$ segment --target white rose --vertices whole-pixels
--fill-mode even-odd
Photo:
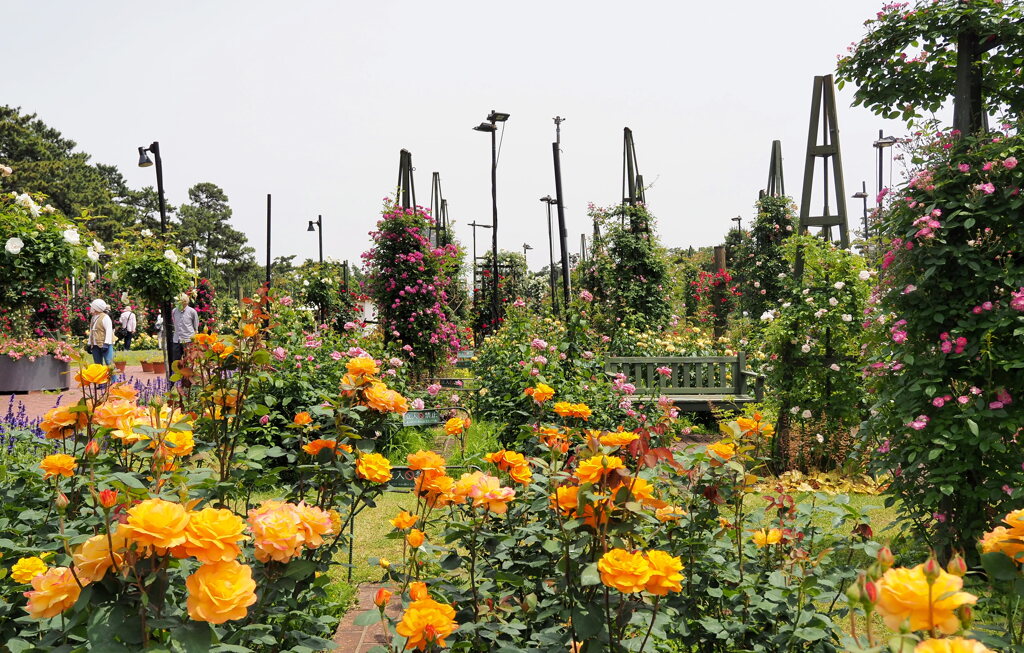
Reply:
[[[834,297],[830,297],[832,298],[829,298],[828,303],[833,307],[838,305],[838,299]]]
[[[20,238],[16,237],[12,237],[7,240],[5,246],[5,250],[10,254],[15,255],[19,254],[22,250],[24,246],[24,242]]]
[[[820,443],[824,443],[824,437],[820,434],[816,434],[815,439]]]
[[[68,243],[72,245],[76,245],[80,244],[80,237],[76,229],[70,228],[62,232],[64,240]]]
[[[802,294],[806,295],[809,294],[810,290],[809,288],[806,288],[802,290]]]
[[[789,302],[785,302],[782,304],[782,308],[785,309],[790,307],[791,305],[791,303]]]
[[[830,364],[830,369],[837,372],[840,371],[840,367],[838,364],[834,363],[831,366]]]
[[[99,241],[98,240],[94,240],[93,247],[97,252],[102,253],[106,250],[103,244]]]
[[[810,345],[809,344],[805,344],[801,346],[801,351],[805,353],[809,353],[811,349]]]
[[[94,262],[98,262],[100,257],[98,252],[96,252],[92,247],[86,249],[86,254],[89,259]]]
[[[845,287],[845,283],[841,281],[839,281],[832,285],[835,289],[840,290],[844,288]]]
[[[810,410],[804,410],[801,414],[801,418],[807,419],[811,418],[812,414]]]
[[[140,233],[143,237],[150,238],[153,234],[153,232],[149,229],[142,229]]]
[[[800,410],[798,406],[795,406],[790,409],[791,414],[796,415],[799,411]]]
[[[755,281],[753,285],[756,288],[760,288],[760,283],[759,281]]]
[[[870,272],[866,270],[862,270],[858,275],[858,278],[863,281],[864,281],[868,280],[871,276]]]
[[[6,177],[13,174],[13,168],[6,166],[0,166],[0,176]]]
[[[127,292],[122,292],[121,297],[120,295],[121,302],[126,304],[129,303],[129,297]]]
[[[89,271],[87,275],[88,281],[93,282],[91,281],[95,281],[96,277],[96,276],[95,272],[94,272]]]
[[[772,321],[775,317],[772,311],[765,311],[760,317],[760,321]]]
[[[47,204],[43,207],[42,208],[42,212],[47,214],[51,214],[55,212],[56,208],[51,205]]]
[[[843,314],[841,317],[842,321],[847,322],[852,322],[853,318],[852,315],[848,314]]]
[[[178,263],[178,256],[173,250],[167,249],[164,253],[165,258],[173,263]]]

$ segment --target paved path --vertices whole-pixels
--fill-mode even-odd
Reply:
[[[377,591],[383,585],[375,584],[364,584],[358,587],[357,604],[351,607],[340,623],[333,640],[339,653],[367,653],[375,646],[388,644],[380,621],[366,627],[354,625],[354,621],[357,616],[367,610],[376,609],[373,599]],[[401,611],[401,598],[396,593],[392,598],[387,609],[388,615],[397,619]]]

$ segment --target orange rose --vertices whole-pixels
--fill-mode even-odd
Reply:
[[[924,573],[924,563],[912,568],[892,568],[886,571],[878,583],[878,600],[876,606],[887,627],[897,632],[903,622],[909,620],[910,631],[929,630],[934,627],[946,635],[952,635],[961,629],[961,622],[954,612],[961,606],[974,604],[977,600],[976,596],[962,591],[963,580],[940,569],[938,577],[930,585]]]
[[[346,364],[346,368],[348,373],[355,377],[366,376],[373,376],[379,373],[378,366],[373,358],[363,356],[361,357],[351,358]]]
[[[77,464],[74,457],[66,454],[52,454],[44,458],[41,462],[39,466],[44,472],[44,480],[56,476],[73,477]]]
[[[74,434],[75,430],[84,426],[87,422],[87,413],[83,412],[71,412],[72,406],[58,406],[46,412],[40,425],[40,429],[44,431],[46,439],[64,439]]]
[[[711,459],[711,466],[722,466],[723,461],[727,461],[736,455],[736,448],[734,444],[718,441],[706,446],[706,451]]]
[[[250,510],[248,514],[248,523],[254,539],[255,557],[261,562],[272,560],[279,562],[287,562],[301,553],[305,538],[305,532],[294,505],[278,501],[266,500],[259,507]]]
[[[295,508],[303,533],[304,545],[310,549],[320,547],[323,543],[323,536],[334,532],[331,515],[327,512],[316,506],[309,505],[302,501]]]
[[[624,485],[636,500],[649,507],[657,507],[662,506],[665,504],[654,496],[654,488],[647,480],[640,477],[635,477],[624,481]]]
[[[491,512],[498,514],[504,514],[507,510],[507,503],[515,498],[515,491],[507,487],[501,487],[499,479],[482,473],[466,491],[466,497],[473,499],[473,507],[485,507]]]
[[[623,431],[609,432],[606,435],[600,436],[599,440],[602,445],[614,447],[626,446],[637,440],[640,436],[633,432]]]
[[[108,394],[109,398],[133,402],[138,398],[138,390],[126,383],[118,383],[109,387]]]
[[[410,584],[409,589],[410,599],[414,601],[426,599],[429,595],[425,582],[415,581]]]
[[[391,480],[392,476],[390,462],[386,458],[379,454],[375,453],[361,455],[357,461],[356,472],[357,476],[375,483],[385,483]]]
[[[229,346],[224,347],[222,351],[218,354],[221,359],[225,359],[231,355],[235,351],[235,347],[231,345],[227,345]]]
[[[571,485],[557,487],[555,491],[550,497],[551,508],[557,510],[563,515],[567,516],[577,509],[578,505],[578,498],[579,486]]]
[[[445,638],[457,629],[459,625],[454,621],[455,611],[451,606],[439,603],[432,599],[426,598],[419,600],[413,601],[408,607],[396,629],[399,634],[407,638],[406,649],[416,649],[423,652],[434,643],[442,649],[446,646]]]
[[[257,325],[252,323],[247,323],[242,326],[241,332],[242,338],[251,338],[255,336],[258,331]]]
[[[338,444],[335,440],[329,439],[318,439],[310,442],[303,446],[303,450],[310,455],[315,456],[321,451],[325,449],[336,450]]]
[[[308,412],[303,411],[296,414],[292,422],[297,425],[302,426],[309,424],[314,420]]]
[[[677,506],[667,505],[656,509],[655,513],[655,517],[661,522],[675,521],[686,515],[686,511]]]
[[[445,474],[433,474],[425,470],[416,478],[414,490],[417,496],[425,499],[429,508],[442,507],[454,503],[465,503],[465,497],[456,497],[454,493],[455,480]]]
[[[432,472],[438,474],[442,474],[445,472],[446,460],[440,455],[433,451],[420,450],[412,454],[408,454],[407,459],[409,469],[415,471]]]
[[[37,619],[52,618],[73,606],[79,597],[81,589],[70,569],[66,567],[53,567],[31,579],[32,590],[23,593],[29,599],[25,608],[31,617]]]
[[[199,511],[190,513],[185,532],[186,541],[173,549],[172,554],[180,558],[192,556],[203,563],[235,560],[241,553],[238,543],[248,538],[244,533],[246,522],[229,510],[207,507]]]
[[[110,533],[109,541],[106,533],[101,533],[91,537],[75,549],[72,555],[76,574],[83,583],[100,581],[115,562],[119,568],[123,561],[123,554],[129,544],[123,533],[119,532],[116,523]]]
[[[366,405],[375,410],[382,413],[391,412],[402,414],[408,411],[408,404],[405,398],[395,391],[387,388],[386,385],[380,382],[373,382],[364,392],[364,398]]]
[[[95,408],[93,415],[94,422],[102,426],[114,429],[121,429],[130,428],[137,416],[138,408],[135,404],[124,400],[112,400],[101,404]]]
[[[388,604],[392,596],[392,592],[386,588],[380,587],[376,593],[373,600],[375,605],[376,605],[380,608],[385,608]]]
[[[101,385],[108,382],[110,370],[106,365],[94,363],[82,368],[78,374],[76,374],[75,379],[80,385]]]
[[[651,574],[644,588],[647,592],[659,596],[665,596],[670,592],[681,592],[682,571],[683,566],[680,558],[658,550],[652,550],[645,553]]]
[[[596,484],[600,482],[614,470],[626,468],[621,458],[614,456],[596,455],[580,463],[576,470],[576,476],[579,480],[581,484],[586,483]]]
[[[444,428],[445,433],[450,436],[456,436],[462,434],[465,430],[466,426],[464,420],[458,417],[454,417],[446,421]]]
[[[393,527],[399,530],[405,530],[415,525],[419,519],[418,516],[411,514],[403,509],[395,518],[389,520]]]
[[[245,618],[248,606],[256,602],[256,583],[252,580],[252,569],[233,560],[211,563],[202,565],[186,579],[186,587],[188,595],[186,604],[190,619],[217,624],[232,620]]]
[[[602,583],[625,593],[635,593],[644,590],[653,573],[650,565],[641,552],[635,552],[631,553],[622,549],[612,549],[603,555],[597,564]]]
[[[526,463],[521,465],[516,465],[509,470],[509,475],[514,482],[524,485],[528,485],[532,480],[532,471]]]
[[[406,541],[411,548],[418,548],[423,545],[425,538],[424,533],[418,529],[414,528],[406,535]]]
[[[759,435],[766,438],[771,437],[774,433],[774,428],[770,423],[762,422],[762,414],[755,412],[752,419],[741,417],[736,420],[737,424],[745,435]]]
[[[121,527],[129,541],[137,544],[141,548],[150,546],[160,549],[167,549],[183,544],[186,540],[185,532],[189,521],[189,515],[183,505],[156,498],[145,500],[132,508],[128,512],[127,522]]]
[[[921,642],[914,648],[914,653],[994,653],[996,652],[976,640],[957,637],[952,638],[934,639],[928,639]]]
[[[781,529],[773,528],[771,529],[760,529],[753,532],[752,539],[757,548],[763,548],[767,546],[776,544],[781,541],[782,534]]]
[[[191,454],[194,448],[194,437],[192,431],[178,430],[168,430],[164,436],[163,445],[168,453],[175,456],[186,456]]]

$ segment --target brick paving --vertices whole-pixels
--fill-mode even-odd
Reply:
[[[386,645],[388,641],[381,623],[377,622],[369,626],[358,626],[354,624],[355,618],[367,610],[376,609],[373,599],[377,591],[383,585],[375,584],[364,584],[359,586],[357,595],[358,601],[346,614],[339,625],[333,640],[339,653],[367,653],[375,646]],[[400,598],[397,594],[392,597],[387,609],[388,615],[395,619],[399,616],[401,607]]]
[[[18,414],[23,406],[25,413],[25,417],[31,422],[41,418],[44,413],[59,403],[63,404],[69,401],[74,402],[80,398],[80,390],[72,383],[72,387],[62,392],[33,392],[25,394],[13,394],[0,397],[0,416],[7,412],[9,407],[14,414]],[[144,386],[153,386],[165,376],[163,374],[144,373],[140,365],[126,367],[124,380]]]

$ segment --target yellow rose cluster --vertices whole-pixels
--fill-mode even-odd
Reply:
[[[296,504],[273,500],[263,501],[260,506],[249,511],[248,516],[248,524],[253,534],[256,559],[262,562],[274,561],[284,563],[299,555],[305,548],[312,549],[322,545],[324,535],[333,534],[335,526],[331,514],[318,507],[308,505],[303,502]]]
[[[680,558],[658,550],[632,552],[617,548],[610,550],[599,559],[598,566],[602,583],[627,594],[645,591],[656,596],[665,596],[670,592],[680,592],[681,586],[683,565]]]
[[[1004,526],[999,526],[984,535],[980,543],[981,550],[985,553],[1000,552],[1011,558],[1019,565],[1024,561],[1024,509],[1010,512],[1003,520]]]

